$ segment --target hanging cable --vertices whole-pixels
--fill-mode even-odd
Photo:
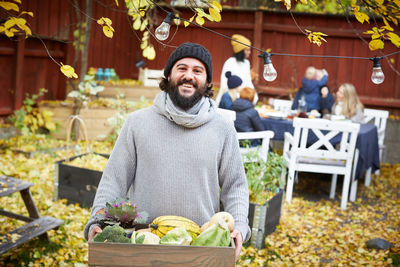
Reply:
[[[368,57],[345,56],[323,55],[297,54],[284,53],[272,52],[267,52],[263,50],[248,44],[243,43],[228,36],[215,31],[193,22],[183,18],[175,16],[173,13],[166,10],[155,2],[151,0],[149,1],[151,2],[163,11],[167,13],[167,17],[160,26],[156,29],[156,37],[162,41],[167,39],[169,35],[169,29],[173,19],[178,19],[184,21],[202,29],[203,29],[240,44],[258,51],[262,53],[258,56],[264,59],[264,69],[263,76],[265,80],[269,81],[273,81],[277,78],[277,73],[271,61],[270,57],[274,55],[285,56],[303,57],[316,58],[326,58],[349,59],[356,59],[369,60],[373,61],[373,71],[371,77],[372,82],[376,84],[381,84],[384,80],[384,75],[379,61],[384,58],[400,53],[400,51],[397,51],[390,54],[380,56]],[[158,30],[159,34],[157,34]]]

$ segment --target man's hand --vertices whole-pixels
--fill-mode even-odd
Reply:
[[[98,226],[94,226],[90,232],[89,231],[88,237],[88,241],[91,241],[97,234],[102,232],[102,229]]]
[[[241,233],[238,229],[234,229],[231,233],[231,237],[234,238],[235,242],[235,263],[238,259],[241,251],[243,240],[243,238]]]

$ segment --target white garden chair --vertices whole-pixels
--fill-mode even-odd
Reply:
[[[365,108],[364,111],[364,123],[371,123],[373,122],[377,128],[378,132],[379,155],[379,158],[382,163],[383,157],[383,152],[385,148],[384,142],[385,136],[386,127],[387,119],[389,115],[389,111],[383,110],[371,109]],[[369,187],[371,180],[371,168],[369,168],[366,173],[365,178],[365,185]],[[377,170],[375,174],[379,174],[379,170]]]
[[[292,105],[292,101],[290,100],[277,99],[273,99],[272,104],[275,110],[280,111],[284,113],[289,114],[291,110]]]
[[[330,198],[334,198],[336,186],[337,174],[344,175],[341,204],[341,209],[345,211],[347,203],[350,181],[352,181],[352,169],[357,137],[360,128],[359,124],[348,122],[332,121],[317,119],[309,119],[295,118],[293,122],[294,130],[294,134],[285,133],[285,137],[283,155],[288,167],[288,172],[286,196],[286,201],[290,203],[292,198],[294,178],[296,172],[304,172],[325,173],[332,174],[332,178],[330,194]],[[341,133],[340,139],[337,145],[332,145],[330,140]],[[317,139],[310,143],[309,135],[313,132]],[[286,170],[281,174],[284,178],[286,175]],[[352,182],[352,188],[354,183]]]
[[[262,160],[267,161],[269,148],[270,139],[272,139],[274,135],[274,131],[257,131],[255,132],[239,132],[237,133],[239,142],[241,140],[263,139],[262,140],[262,142],[261,146],[255,147],[241,147],[240,150],[242,156],[254,150],[258,150],[259,155]]]
[[[232,122],[234,122],[236,119],[236,112],[232,110],[225,109],[219,108],[217,108],[216,112],[222,115],[228,120]]]

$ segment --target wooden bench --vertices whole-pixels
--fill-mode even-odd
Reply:
[[[28,222],[27,224],[21,227],[3,235],[0,235],[0,254],[1,254],[38,236],[46,240],[49,240],[46,231],[57,228],[63,223],[63,221],[55,218],[46,216],[44,217],[40,217],[38,210],[34,202],[29,188],[35,184],[11,177],[4,176],[0,176],[0,198],[19,191],[22,197],[29,214],[29,217],[0,209],[0,214],[11,218]]]

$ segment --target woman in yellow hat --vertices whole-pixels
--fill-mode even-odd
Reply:
[[[242,87],[249,87],[254,89],[254,86],[252,80],[250,68],[250,63],[248,59],[250,57],[251,49],[247,45],[251,45],[251,41],[242,35],[238,34],[233,34],[231,43],[234,53],[232,57],[228,58],[225,62],[222,69],[220,83],[220,88],[217,95],[216,100],[217,106],[221,99],[223,94],[228,91],[227,77],[225,75],[229,70],[233,76],[234,75],[238,76],[243,80]],[[259,98],[256,96],[255,101]],[[233,40],[237,40],[239,42],[233,41]]]

